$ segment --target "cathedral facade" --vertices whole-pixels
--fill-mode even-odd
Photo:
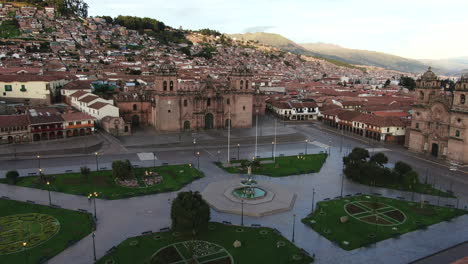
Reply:
[[[412,121],[409,136],[408,148],[412,151],[422,153],[426,153],[438,158],[445,159],[462,164],[468,163],[468,103],[466,99],[468,95],[468,74],[463,75],[457,83],[453,92],[446,92],[441,86],[441,82],[430,68],[416,82],[416,100],[413,106]]]
[[[116,101],[122,115],[134,125],[152,125],[157,132],[177,132],[224,128],[244,128],[252,126],[252,116],[256,114],[263,114],[265,103],[252,87],[253,73],[246,67],[236,68],[230,72],[226,78],[215,79],[207,78],[195,81],[191,80],[187,81],[181,80],[175,67],[171,64],[164,64],[156,71],[154,85],[143,91],[117,95]]]

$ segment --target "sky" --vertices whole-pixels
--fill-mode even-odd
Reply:
[[[280,34],[298,43],[320,42],[331,43],[349,48],[379,51],[414,59],[439,59],[468,56],[468,17],[466,13],[468,6],[468,0],[268,0],[100,0],[86,0],[90,7],[89,16],[107,15],[111,16],[126,15],[155,18],[170,26],[193,30],[205,28],[215,29],[223,33],[267,32]]]

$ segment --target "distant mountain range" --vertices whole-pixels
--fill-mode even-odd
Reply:
[[[237,39],[250,40],[255,41],[297,54],[319,57],[326,59],[333,60],[355,65],[375,66],[398,71],[412,73],[420,73],[427,70],[428,66],[432,66],[438,74],[455,75],[459,75],[463,72],[468,72],[468,57],[464,57],[441,60],[418,60],[405,58],[380,52],[345,48],[337,45],[324,43],[307,43],[299,44],[292,41],[279,34],[260,32],[255,33],[233,34],[231,36]]]

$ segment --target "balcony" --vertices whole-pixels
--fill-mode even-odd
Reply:
[[[94,125],[92,122],[91,124],[87,124],[73,125],[68,125],[64,128],[68,129],[83,128],[90,128],[94,127]]]
[[[57,127],[55,127],[43,128],[31,127],[31,131],[32,133],[45,132],[55,131],[59,131],[63,130],[63,127],[61,126]]]

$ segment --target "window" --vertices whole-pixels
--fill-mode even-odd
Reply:
[[[81,125],[83,123],[81,121],[77,121],[77,125]]]
[[[419,93],[419,99],[422,100],[424,99],[424,94],[421,90]]]
[[[73,122],[69,122],[68,125],[71,125],[69,126],[73,125]]]
[[[168,110],[168,113],[171,113],[171,110]]]
[[[133,111],[137,111],[137,104],[133,104]]]
[[[460,131],[458,130],[456,130],[455,135],[456,137],[460,137]]]
[[[207,106],[211,106],[211,100],[209,97],[207,100]]]
[[[186,107],[187,107],[188,103],[189,102],[185,99],[183,102],[183,106]]]
[[[229,97],[226,101],[226,104],[229,105],[230,105],[230,101]]]
[[[167,91],[167,81],[164,81],[163,84],[163,91]]]
[[[128,126],[125,126],[124,131],[124,132],[128,132],[129,130]]]
[[[26,92],[27,91],[25,85],[21,85],[21,87],[20,91],[22,92]]]
[[[174,84],[173,81],[170,81],[170,91],[173,91]]]
[[[241,80],[240,83],[240,89],[243,89],[243,80]]]
[[[4,87],[6,92],[12,91],[12,85],[5,85]]]
[[[245,82],[245,88],[248,89],[249,87],[249,82],[247,79]]]
[[[416,123],[415,125],[416,129],[419,129],[419,123]]]
[[[460,97],[460,104],[464,105],[465,104],[466,98],[464,94],[463,93]]]
[[[390,132],[390,128],[387,128],[387,133]]]
[[[244,112],[246,109],[246,107],[244,105],[243,108]]]

